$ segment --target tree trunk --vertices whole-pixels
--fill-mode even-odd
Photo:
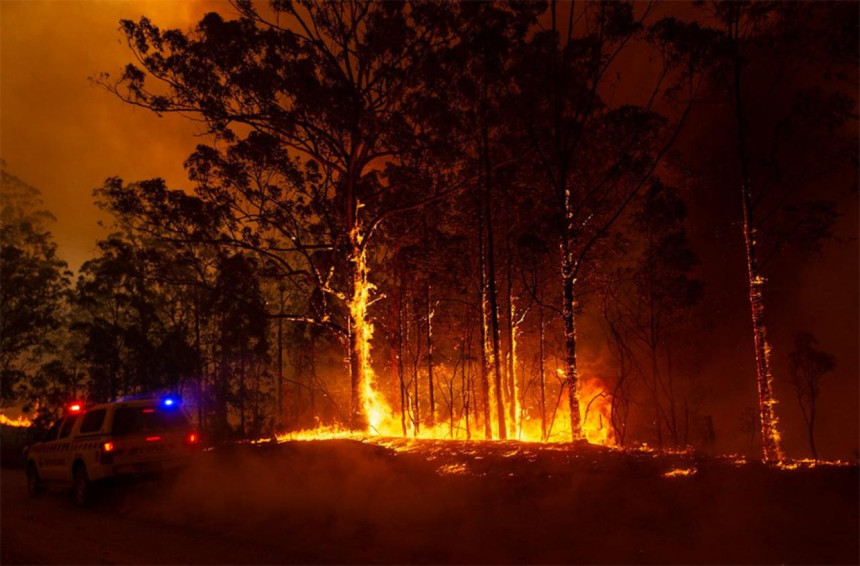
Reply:
[[[553,132],[554,158],[557,164],[556,188],[564,214],[565,222],[562,232],[561,252],[562,290],[562,314],[564,334],[564,357],[565,377],[567,384],[572,440],[576,441],[582,438],[581,420],[579,412],[579,381],[576,357],[575,314],[575,291],[576,275],[574,271],[573,238],[575,231],[574,222],[575,206],[567,178],[568,166],[568,159],[563,149],[562,132],[562,115],[563,111],[561,97],[563,76],[560,70],[559,49],[554,49],[553,54]],[[557,32],[557,4],[554,0],[551,5],[551,26],[553,31]]]
[[[467,440],[471,440],[470,408],[471,394],[471,385],[467,376],[466,371],[467,360],[471,358],[471,344],[467,336],[463,341],[465,358],[461,367],[461,381],[463,404],[463,413],[465,421],[466,436]],[[452,403],[452,413],[453,411],[453,401]]]
[[[201,343],[200,320],[199,299],[195,292],[194,311],[195,339],[197,382],[197,412],[198,426],[201,430],[205,430],[204,421],[204,387],[203,354]]]
[[[316,424],[318,422],[317,417],[315,403],[315,391],[317,380],[315,361],[316,357],[316,342],[317,338],[313,332],[311,332],[309,338],[309,350],[308,354],[309,368],[308,391],[309,391],[309,411],[312,423]]]
[[[284,399],[283,352],[283,319],[281,315],[277,322],[277,403],[278,411],[277,418],[280,422],[284,415]],[[283,297],[283,288],[279,286],[279,314],[283,315],[284,300]]]
[[[565,375],[567,384],[572,440],[576,441],[582,438],[581,418],[579,411],[579,396],[580,398],[578,371],[576,357],[575,314],[575,280],[570,249],[570,237],[569,230],[565,230],[562,245],[562,255],[563,310],[562,314],[564,330],[565,358]],[[570,201],[568,190],[566,201]],[[565,206],[569,211],[572,208]]]
[[[544,314],[543,304],[539,305],[539,361],[540,399],[541,437],[543,441],[547,441],[546,399],[545,359],[545,337]]]
[[[420,414],[420,389],[419,372],[421,344],[421,335],[420,324],[416,302],[415,292],[413,287],[410,296],[412,308],[412,317],[415,327],[415,354],[413,358],[412,371],[413,394],[412,405],[412,414],[413,430],[414,436],[418,436],[420,432],[421,421]]]
[[[808,434],[811,451],[815,460],[818,461],[818,455],[814,437],[814,429],[816,414],[816,396],[815,387],[814,383],[810,392],[810,406],[808,424]]]
[[[361,345],[358,335],[361,331],[360,324],[355,317],[354,309],[351,305],[350,311],[348,333],[349,331],[349,360],[351,396],[350,401],[351,422],[350,423],[351,428],[355,430],[361,430],[365,429],[367,424],[363,406],[361,400],[360,390],[362,379],[361,372],[362,368],[361,351]],[[354,281],[352,294],[354,302],[360,291],[356,291],[356,281]]]
[[[817,461],[818,457],[814,436],[813,427],[811,424],[808,428],[808,437],[812,454],[813,454],[813,458]]]
[[[507,358],[507,368],[508,414],[510,421],[511,435],[516,437],[518,433],[518,424],[519,402],[518,389],[516,379],[516,352],[515,304],[513,293],[513,285],[512,260],[510,251],[509,238],[506,238],[506,296],[508,309],[506,320],[506,331],[509,350]]]
[[[432,329],[433,307],[432,309],[430,284],[428,280],[426,287],[427,332],[426,336],[428,349],[427,354],[428,379],[430,411],[427,420],[427,426],[431,428],[435,425],[435,407],[433,354]]]
[[[399,382],[401,423],[402,431],[404,438],[407,434],[407,425],[406,416],[407,408],[406,404],[407,396],[406,384],[404,379],[403,358],[403,313],[402,290],[402,283],[398,285],[397,307],[396,354],[397,371]]]
[[[482,131],[484,166],[485,197],[484,201],[487,230],[487,268],[488,292],[491,326],[492,357],[494,376],[495,393],[499,434],[499,438],[503,440],[507,438],[505,410],[502,394],[500,347],[500,335],[498,305],[496,284],[492,210],[492,193],[488,135],[487,128],[485,124]]]
[[[764,319],[763,290],[765,279],[759,269],[757,254],[757,235],[753,223],[753,210],[749,161],[746,150],[745,121],[742,104],[741,83],[742,68],[740,54],[736,53],[734,64],[734,82],[735,114],[737,130],[737,150],[741,173],[741,188],[743,223],[743,233],[747,263],[748,283],[756,365],[756,373],[764,460],[768,462],[782,460],[783,456],[774,408],[776,402],[773,392],[773,377],[770,365],[770,346],[767,341],[766,330]],[[734,29],[730,31],[735,42],[735,46],[739,51],[740,33],[740,7],[735,7]]]
[[[480,319],[480,339],[481,361],[480,375],[481,405],[484,424],[484,433],[485,439],[493,439],[492,429],[491,408],[489,381],[489,358],[488,351],[489,319],[486,273],[485,220],[485,210],[483,204],[483,196],[482,192],[479,196],[478,211],[478,218],[479,222],[478,229],[479,255],[480,287],[479,297],[481,314]]]

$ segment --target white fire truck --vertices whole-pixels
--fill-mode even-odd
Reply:
[[[165,397],[161,399],[135,400],[96,405],[84,408],[80,403],[70,404],[64,417],[55,422],[42,438],[27,450],[26,467],[28,494],[34,497],[43,490],[46,483],[71,484],[78,505],[86,505],[90,497],[91,483],[120,475],[155,473],[178,468],[187,462],[198,443],[198,435],[191,427],[176,397]]]

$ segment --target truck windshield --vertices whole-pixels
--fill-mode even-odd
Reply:
[[[177,409],[168,410],[152,407],[121,407],[116,409],[114,417],[113,432],[114,436],[123,436],[132,434],[173,431],[188,428],[188,422],[183,413]]]

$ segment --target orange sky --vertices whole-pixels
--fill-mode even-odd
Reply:
[[[127,181],[162,176],[174,187],[187,185],[182,163],[199,140],[195,138],[196,126],[178,116],[159,117],[144,109],[131,107],[87,80],[101,72],[116,73],[132,56],[122,41],[118,20],[146,15],[161,27],[190,27],[205,13],[214,9],[231,10],[225,0],[180,2],[171,0],[1,0],[0,5],[0,157],[6,161],[7,170],[40,190],[47,208],[58,218],[53,230],[62,256],[74,270],[93,253],[96,239],[106,233],[96,223],[103,216],[92,203],[91,192],[109,176],[118,175]]]

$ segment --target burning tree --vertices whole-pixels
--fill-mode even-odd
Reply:
[[[388,409],[376,390],[370,358],[370,339],[374,330],[367,311],[373,291],[367,250],[373,231],[387,218],[438,199],[461,187],[456,170],[426,172],[421,155],[432,147],[438,167],[445,154],[439,146],[446,122],[438,117],[438,93],[429,85],[442,70],[438,53],[454,40],[450,6],[427,3],[298,3],[274,1],[265,9],[246,1],[236,1],[237,20],[226,20],[216,13],[207,14],[192,31],[161,30],[146,18],[121,24],[135,59],[116,80],[102,74],[98,82],[127,102],[161,113],[183,113],[199,117],[213,143],[199,146],[187,163],[200,199],[215,207],[227,226],[212,243],[254,251],[290,284],[315,295],[302,312],[276,316],[324,326],[338,334],[347,345],[351,383],[351,421],[357,429],[379,420]]]
[[[705,6],[722,26],[725,50],[712,61],[716,89],[729,109],[733,127],[725,145],[731,148],[731,161],[722,164],[730,173],[740,196],[739,217],[744,250],[747,293],[750,309],[763,454],[764,461],[780,461],[783,457],[778,422],[771,361],[772,347],[768,339],[765,311],[765,291],[768,263],[789,245],[806,252],[819,251],[823,241],[829,238],[836,217],[834,200],[811,199],[802,190],[808,182],[838,179],[833,185],[845,185],[838,175],[850,169],[851,182],[856,188],[857,141],[848,141],[841,128],[855,115],[857,49],[846,45],[850,34],[830,33],[856,14],[837,5],[723,2]]]

